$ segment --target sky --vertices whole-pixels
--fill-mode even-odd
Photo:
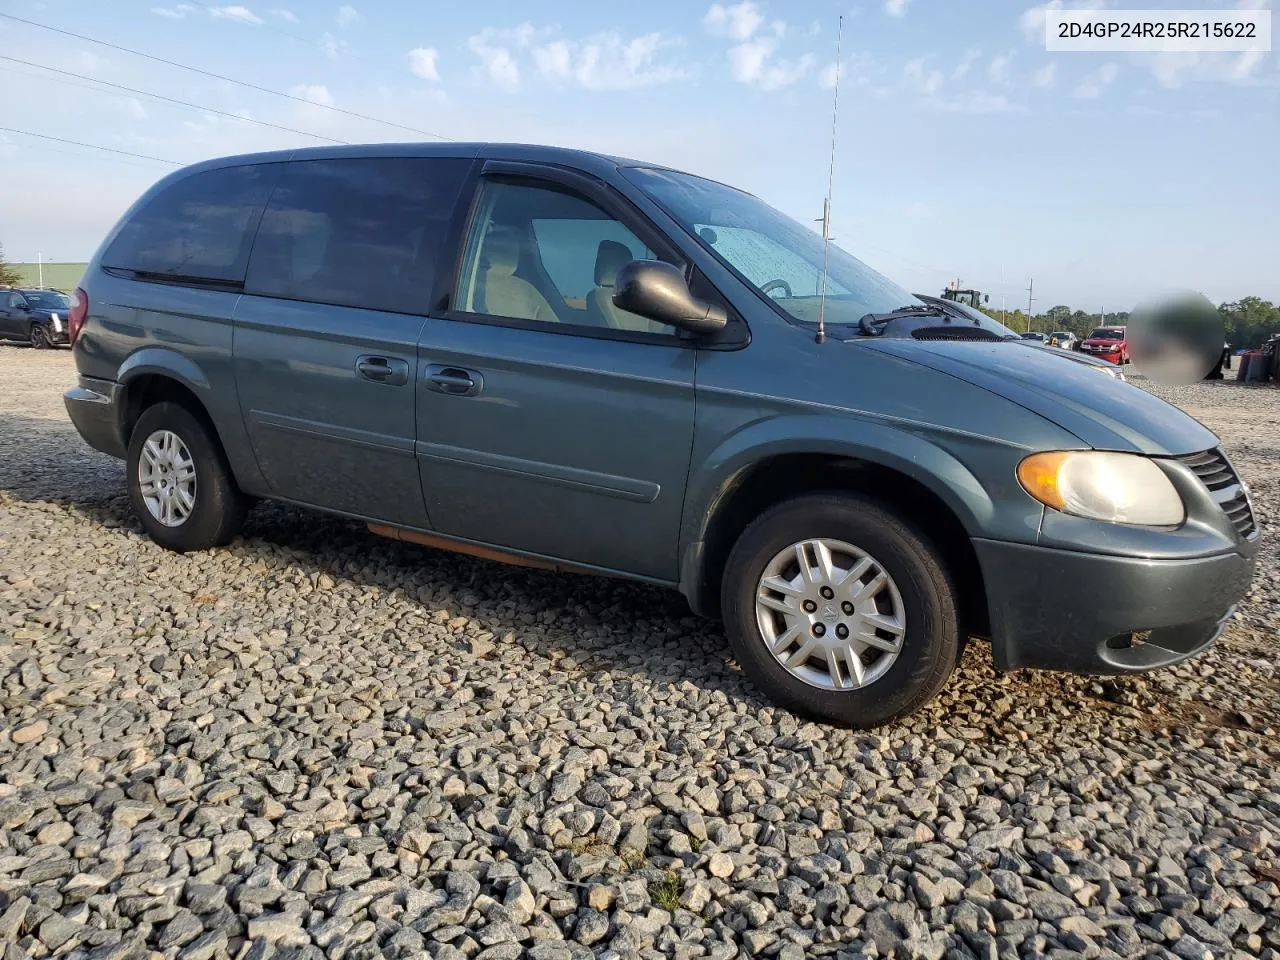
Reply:
[[[1280,54],[1046,53],[1043,7],[1021,0],[747,0],[735,3],[663,0],[630,3],[406,0],[251,0],[227,6],[169,0],[0,0],[0,12],[282,93],[292,100],[0,16],[0,82],[0,126],[147,156],[130,157],[0,130],[0,241],[9,260],[85,261],[128,204],[171,167],[221,155],[324,143],[449,139],[533,142],[585,148],[667,164],[743,187],[800,221],[816,222],[828,188],[838,17],[844,22],[832,201],[834,242],[913,291],[936,294],[952,279],[989,294],[991,306],[1025,307],[1033,278],[1036,313],[1058,303],[1089,311],[1129,309],[1150,295],[1189,287],[1219,303],[1253,294],[1280,302]],[[1229,3],[1124,0],[1125,9],[1266,7],[1269,0]],[[1085,0],[1064,6],[1106,6],[1105,0]]]

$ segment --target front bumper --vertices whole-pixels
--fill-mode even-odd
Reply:
[[[1123,354],[1121,350],[1111,351],[1105,351],[1092,349],[1084,345],[1080,352],[1091,357],[1111,363],[1119,365],[1123,358]]]
[[[125,459],[127,452],[127,445],[122,435],[118,400],[120,393],[119,385],[112,381],[81,376],[79,385],[64,393],[64,403],[73,424],[81,436],[91,447],[114,457]]]
[[[1104,555],[979,539],[973,539],[987,589],[994,659],[997,669],[1037,668],[1096,675],[1137,673],[1171,665],[1203,651],[1215,641],[1248,588],[1255,560],[1235,552],[1191,559],[1157,560]]]

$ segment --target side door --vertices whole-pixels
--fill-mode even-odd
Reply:
[[[250,259],[244,293],[235,312],[235,368],[242,416],[254,453],[272,495],[304,504],[413,527],[429,527],[414,452],[418,340],[431,295],[442,245],[472,160],[419,156],[294,160],[282,172],[266,208]]]
[[[426,321],[419,344],[418,457],[427,504],[436,530],[452,537],[664,581],[677,579],[678,532],[693,433],[696,351],[673,330],[611,306],[612,288],[618,269],[634,257],[680,262],[665,240],[618,195],[593,178],[554,167],[487,161],[462,236],[460,260],[447,311]]]
[[[26,301],[22,294],[16,291],[9,291],[4,296],[0,304],[0,336],[25,339],[26,335],[25,309]]]

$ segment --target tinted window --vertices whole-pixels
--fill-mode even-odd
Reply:
[[[585,199],[560,189],[499,182],[486,183],[469,236],[455,303],[459,311],[513,319],[578,325],[634,332],[672,333],[670,328],[618,308],[611,302],[619,270],[633,259],[657,259],[628,227]]]
[[[246,293],[406,313],[427,313],[437,259],[470,162],[462,159],[411,158],[362,158],[289,163],[282,174],[261,222],[246,282]]]
[[[146,204],[123,228],[105,253],[102,265],[173,277],[240,283],[243,279],[254,230],[270,191],[276,165],[253,165],[209,170],[190,175],[166,187]]]

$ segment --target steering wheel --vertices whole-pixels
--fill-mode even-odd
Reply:
[[[787,298],[792,298],[793,294],[788,282],[783,279],[776,279],[768,281],[760,287],[762,294],[768,295],[773,289],[782,289]]]

